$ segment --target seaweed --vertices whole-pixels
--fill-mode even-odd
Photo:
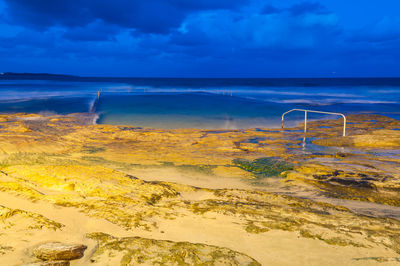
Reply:
[[[83,146],[82,148],[82,152],[91,154],[96,153],[102,152],[106,150],[106,148],[102,147],[97,147],[87,146]]]
[[[273,177],[279,176],[283,172],[288,171],[294,169],[293,164],[278,159],[274,157],[266,157],[257,159],[251,161],[244,159],[233,159],[233,164],[240,168],[253,174],[258,178]]]

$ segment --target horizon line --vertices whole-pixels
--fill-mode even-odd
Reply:
[[[248,77],[229,77],[225,76],[217,77],[210,77],[204,76],[200,77],[192,76],[188,77],[166,76],[103,76],[87,75],[65,74],[56,73],[38,72],[0,72],[0,79],[5,76],[18,75],[16,76],[31,75],[37,76],[44,75],[58,77],[83,78],[108,78],[131,79],[400,79],[400,76],[352,76],[330,76],[332,77],[324,76],[317,77],[303,76],[278,76],[262,77],[258,76]]]

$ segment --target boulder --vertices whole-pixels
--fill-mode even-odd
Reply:
[[[84,254],[84,252],[87,248],[87,246],[79,244],[66,244],[58,242],[50,242],[41,245],[35,248],[33,252],[36,257],[40,259],[48,261],[59,260],[68,260],[66,261],[82,258]]]

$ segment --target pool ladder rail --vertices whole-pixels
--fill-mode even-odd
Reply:
[[[320,111],[301,109],[292,109],[288,111],[283,113],[282,116],[282,130],[284,127],[284,121],[285,115],[291,112],[296,111],[304,112],[305,113],[304,122],[304,133],[308,132],[307,131],[307,114],[308,112],[315,113],[328,114],[333,115],[337,115],[342,116],[344,120],[343,129],[343,135],[345,138],[346,134],[346,124],[347,120],[345,115],[341,113],[329,112]]]

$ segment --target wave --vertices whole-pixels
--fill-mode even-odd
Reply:
[[[400,88],[398,89],[386,89],[374,90],[370,90],[368,91],[372,93],[385,94],[400,94]]]
[[[94,113],[96,110],[96,105],[98,101],[98,97],[97,96],[93,98],[89,103],[89,107],[88,112],[90,113]]]
[[[296,96],[311,96],[330,97],[353,98],[355,97],[360,98],[367,97],[363,95],[347,93],[313,92],[288,91],[272,90],[259,89],[227,88],[216,88],[212,87],[198,88],[163,88],[143,87],[121,86],[119,87],[105,90],[105,92],[123,92],[148,93],[161,93],[159,92],[168,93],[195,93],[202,92],[216,94],[228,94],[232,93],[233,95],[238,94],[241,96],[256,95],[273,95]]]
[[[265,94],[272,95],[276,95],[297,96],[311,96],[332,97],[351,98],[358,97],[356,98],[361,98],[365,97],[364,95],[360,95],[348,93],[332,93],[326,92],[322,93],[316,92],[302,92],[290,91],[268,90],[258,90],[238,89],[233,89],[232,91],[233,93],[248,94],[257,94],[261,95]]]
[[[68,97],[70,98],[79,97],[83,97],[87,95],[87,93],[80,93],[76,91],[61,92],[45,92],[47,91],[41,92],[34,92],[22,91],[18,92],[10,91],[1,91],[0,96],[0,101],[5,102],[21,102],[33,100],[39,100],[43,99]]]
[[[396,104],[399,102],[395,101],[378,100],[345,100],[340,103],[349,103],[366,104]]]
[[[91,116],[91,123],[92,125],[96,125],[98,120],[99,120],[100,116],[101,115],[97,113],[93,113]]]
[[[326,105],[330,105],[333,103],[328,103],[320,101],[315,101],[307,99],[292,99],[290,100],[272,100],[271,102],[279,103],[292,104],[301,104],[316,105],[321,106]]]
[[[99,90],[97,95],[92,98],[92,99],[89,103],[89,109],[88,114],[89,112],[89,117],[91,117],[91,124],[93,125],[97,124],[98,119],[99,121],[100,115],[101,114],[96,113],[98,102],[99,104],[100,98],[100,93],[101,91]]]
[[[344,104],[395,104],[399,103],[397,101],[377,100],[372,100],[350,99],[319,99],[288,99],[286,100],[271,100],[271,102],[281,103],[298,104],[302,104],[319,105],[323,106],[323,105]]]

